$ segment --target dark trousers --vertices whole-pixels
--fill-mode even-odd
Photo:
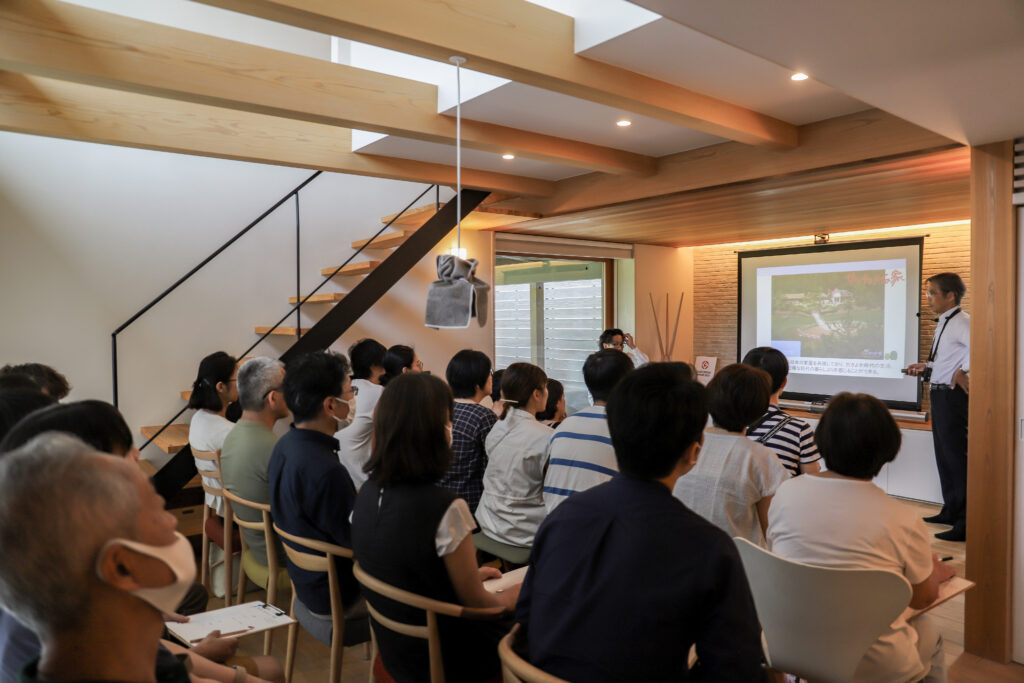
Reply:
[[[964,522],[966,515],[967,456],[968,422],[968,396],[961,388],[930,390],[932,421],[932,430],[935,455],[946,515],[955,522]]]

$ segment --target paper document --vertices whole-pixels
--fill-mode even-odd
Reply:
[[[909,607],[903,612],[902,617],[905,620],[910,620],[926,612],[975,586],[975,583],[959,576],[955,576],[940,584],[938,596],[932,603],[921,609],[914,609]]]
[[[522,583],[525,577],[528,567],[522,567],[503,574],[500,578],[490,579],[483,582],[483,586],[490,592],[495,593],[502,592],[507,589]]]
[[[219,630],[222,637],[240,637],[289,624],[295,621],[284,611],[273,605],[256,601],[191,615],[186,623],[167,622],[165,625],[171,634],[190,648],[215,630]]]

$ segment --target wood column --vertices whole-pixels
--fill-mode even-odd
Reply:
[[[966,575],[978,585],[967,593],[965,613],[965,651],[1000,662],[1009,662],[1012,645],[1011,617],[1012,613],[1013,541],[1017,306],[1017,249],[1015,215],[1012,200],[1013,142],[1007,141],[975,147],[971,150],[971,270],[974,283],[973,304],[971,308],[971,398],[969,412],[967,551]]]

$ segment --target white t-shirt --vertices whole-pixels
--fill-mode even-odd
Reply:
[[[778,490],[769,511],[768,541],[772,552],[783,557],[808,564],[830,567],[890,570],[904,575],[911,584],[921,583],[929,577],[933,569],[929,533],[914,509],[892,498],[871,482],[804,474],[786,481]],[[917,632],[901,618],[868,650],[857,669],[854,681],[858,683],[901,683],[918,680],[926,670],[917,653]]]
[[[733,433],[714,427],[705,430],[705,438],[695,467],[677,480],[673,494],[689,508],[728,533],[730,537],[741,537],[764,547],[765,541],[757,513],[756,504],[763,498],[774,495],[776,491],[790,476],[770,449],[748,439],[741,433]]]
[[[189,436],[190,447],[194,450],[208,452],[221,450],[225,439],[235,425],[223,417],[205,409],[201,409],[194,414],[190,423]],[[206,493],[205,498],[206,504],[215,510],[217,514],[223,516],[223,498]],[[214,464],[196,458],[195,463],[198,470],[203,471],[210,471],[217,468]],[[220,488],[219,480],[203,477],[203,481],[212,488]]]
[[[352,423],[335,434],[340,444],[339,458],[349,474],[357,490],[364,484],[368,477],[363,468],[370,458],[373,432],[373,418],[375,407],[385,387],[365,379],[353,379],[352,386],[358,388],[356,398],[356,413]]]
[[[547,447],[554,430],[536,420],[535,416],[524,410],[516,408],[510,410],[505,419],[497,422],[486,437],[485,444],[488,460],[483,479],[484,488],[476,513],[481,530],[494,540],[521,547],[531,547],[536,533],[546,514],[542,491],[545,469],[547,462]]]

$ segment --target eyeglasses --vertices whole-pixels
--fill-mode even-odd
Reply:
[[[623,343],[606,343],[602,345],[606,349],[615,349],[622,350],[624,347]]]
[[[269,389],[264,393],[262,399],[266,399],[269,394],[275,391],[281,393],[283,389],[283,387],[279,386],[278,387],[274,387]]]
[[[415,365],[416,369],[422,371],[424,367],[422,360],[417,359],[414,364]]]
[[[342,395],[337,397],[331,397],[341,401],[345,402],[349,399],[342,398],[347,394],[350,393],[353,397],[357,396],[359,392],[359,388],[356,386],[351,386],[348,392],[342,392]]]

